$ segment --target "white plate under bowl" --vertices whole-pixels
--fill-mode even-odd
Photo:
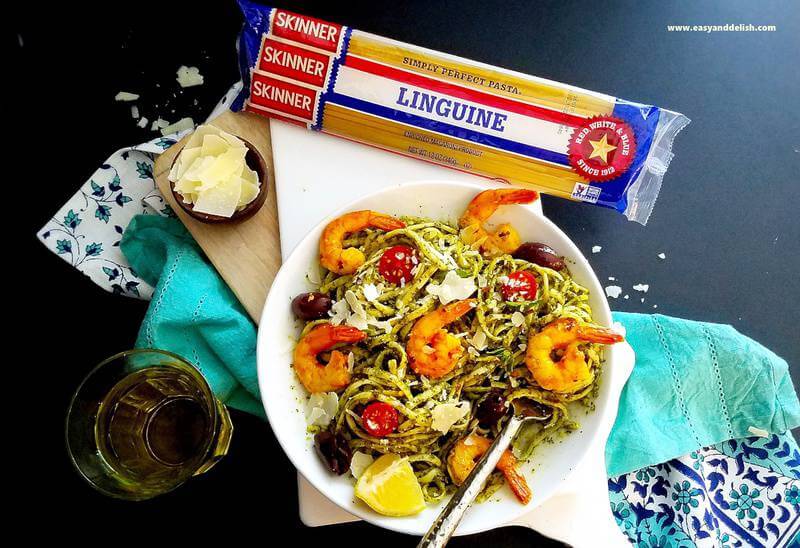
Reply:
[[[298,294],[313,289],[307,278],[315,279],[318,271],[318,243],[322,230],[330,220],[348,211],[368,209],[398,216],[413,215],[455,222],[473,197],[486,187],[464,182],[433,181],[411,183],[387,188],[365,196],[332,214],[307,234],[284,263],[274,281],[263,310],[259,328],[257,351],[258,378],[261,396],[272,430],[289,458],[303,476],[329,499],[345,510],[375,525],[399,532],[417,535],[425,533],[444,505],[432,505],[416,516],[396,518],[379,515],[354,497],[353,478],[349,475],[338,477],[330,473],[315,452],[312,437],[306,432],[305,403],[308,395],[291,368],[292,351],[301,326],[294,319],[290,305],[292,298]],[[581,424],[581,429],[553,444],[545,444],[537,449],[533,459],[522,467],[533,493],[533,501],[527,506],[520,505],[506,485],[491,501],[470,507],[456,534],[470,534],[498,527],[515,519],[539,505],[552,495],[581,460],[595,435],[609,400],[610,377],[615,375],[615,350],[610,346],[605,353],[606,361],[594,412],[585,416],[581,410],[575,417]],[[566,235],[554,224],[527,206],[502,207],[492,218],[494,223],[509,222],[516,227],[523,240],[547,243],[565,257],[575,280],[589,289],[594,319],[598,324],[610,326],[612,322],[610,310],[601,285],[586,259]]]

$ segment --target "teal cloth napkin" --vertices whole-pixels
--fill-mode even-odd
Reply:
[[[621,396],[617,419],[610,434],[606,449],[606,465],[609,476],[615,476],[673,459],[697,449],[729,440],[757,436],[759,431],[778,434],[800,425],[800,405],[793,386],[786,361],[756,342],[727,325],[693,321],[666,316],[615,312],[614,319],[624,325],[627,331],[626,338],[636,352],[636,364]]]
[[[606,457],[610,477],[669,460],[699,448],[731,439],[753,436],[750,426],[772,433],[781,433],[800,424],[800,407],[784,360],[729,326],[654,315],[614,313],[615,320],[623,324],[637,356],[636,366],[622,393],[617,420],[609,438]],[[263,416],[258,394],[255,358],[256,330],[247,315],[183,226],[174,218],[138,215],[128,226],[120,246],[138,275],[156,288],[137,340],[137,346],[167,349],[187,358],[203,372],[219,399],[231,407]]]
[[[265,417],[258,390],[255,354],[256,348],[256,328],[231,291],[208,262],[197,244],[176,218],[140,215],[133,218],[124,233],[120,247],[137,275],[156,289],[136,340],[136,348],[156,348],[171,351],[189,360],[203,373],[217,397],[229,407]]]

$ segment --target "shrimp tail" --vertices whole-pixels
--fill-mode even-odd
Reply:
[[[332,335],[331,338],[334,343],[354,343],[362,341],[366,337],[366,333],[352,326],[336,326],[336,329],[332,331]]]
[[[624,341],[624,337],[621,335],[609,329],[589,326],[582,326],[578,328],[578,337],[580,340],[608,345]]]
[[[524,476],[514,468],[502,471],[509,486],[514,494],[522,504],[528,504],[532,497],[532,493]]]
[[[539,198],[539,194],[536,190],[522,189],[505,189],[500,191],[499,196],[498,203],[503,205],[514,204],[527,204],[535,201]]]
[[[477,302],[475,298],[471,299],[466,299],[448,304],[443,307],[445,322],[448,323],[461,317],[467,313],[476,306]]]
[[[396,230],[406,227],[405,223],[397,218],[386,215],[373,215],[370,220],[370,226],[386,231]]]
[[[525,477],[518,471],[518,461],[510,451],[505,451],[498,462],[497,467],[503,474],[512,491],[521,503],[526,504],[532,499],[532,494]]]

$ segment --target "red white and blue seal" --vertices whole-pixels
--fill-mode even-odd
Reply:
[[[599,182],[608,181],[617,177],[626,171],[630,166],[636,153],[636,142],[634,132],[630,125],[618,118],[607,116],[596,116],[586,119],[584,123],[575,129],[570,139],[568,149],[569,163],[580,176],[591,182]]]

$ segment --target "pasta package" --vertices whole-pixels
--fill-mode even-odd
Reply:
[[[684,115],[665,109],[624,100],[388,39],[334,23],[243,0],[239,0],[245,21],[239,40],[239,63],[244,87],[231,108],[257,113],[411,157],[566,198],[614,209],[644,225],[650,216],[671,159],[673,139],[689,121]]]

